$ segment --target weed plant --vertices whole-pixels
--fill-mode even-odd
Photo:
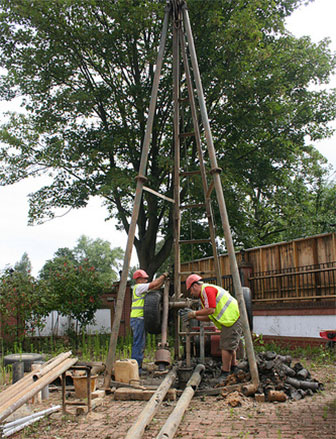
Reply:
[[[49,337],[36,337],[28,338],[21,343],[15,342],[12,343],[6,342],[2,339],[0,345],[2,357],[9,354],[19,354],[25,352],[37,353],[44,354],[46,359],[70,350],[82,360],[93,361],[101,361],[105,363],[109,348],[110,333],[106,332],[97,332],[93,334],[82,332],[81,336],[75,340],[72,334],[68,334],[63,337],[47,336]],[[266,343],[260,335],[254,342],[254,348],[256,353],[264,351],[272,351],[282,355],[291,355],[293,359],[300,359],[303,363],[308,361],[313,365],[334,364],[335,360],[335,350],[327,348],[325,345],[316,346],[294,347],[288,345],[273,343]],[[118,338],[116,349],[116,359],[122,359],[131,358],[132,344],[132,335],[130,330],[126,335]],[[147,334],[146,338],[145,355],[144,362],[150,362],[154,361],[157,348],[160,341],[160,336],[153,334]],[[171,358],[174,362],[174,337],[168,336],[168,344],[170,347]]]
[[[7,385],[5,384],[9,384],[12,382],[13,372],[12,365],[8,365],[4,366],[5,365],[1,364],[0,369],[0,386]]]
[[[263,341],[262,336],[259,336],[255,341],[254,345],[254,349],[256,353],[267,351],[272,351],[278,354],[283,355],[290,355],[292,358],[297,359],[307,360],[317,365],[328,364],[334,364],[335,360],[335,350],[331,349],[326,346],[322,344],[318,346],[314,345],[315,346],[306,345],[308,346],[300,346],[294,347],[290,345],[280,344],[273,342],[267,343]]]

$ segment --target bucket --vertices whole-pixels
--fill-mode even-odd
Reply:
[[[114,366],[115,376],[115,380],[118,382],[126,383],[128,384],[132,382],[134,383],[139,382],[139,375],[138,364],[136,360],[132,359],[126,359],[124,360],[119,360],[115,362],[115,368]]]
[[[85,375],[81,376],[73,376],[73,381],[75,390],[75,394],[77,398],[82,399],[84,399],[88,397],[87,392],[87,377],[88,376]],[[95,391],[97,386],[97,379],[98,375],[94,375],[90,377],[90,389],[91,393]]]

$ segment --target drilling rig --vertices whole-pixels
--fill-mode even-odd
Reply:
[[[167,344],[167,326],[169,312],[175,312],[174,321],[176,340],[175,352],[178,352],[179,337],[182,333],[179,329],[179,319],[176,310],[190,305],[190,300],[183,297],[181,288],[182,282],[191,272],[181,272],[180,245],[193,245],[205,240],[181,240],[181,210],[186,209],[199,208],[199,206],[181,205],[180,195],[181,187],[181,178],[201,178],[204,196],[204,205],[209,228],[209,242],[212,246],[214,261],[213,276],[221,286],[221,273],[216,246],[216,238],[211,201],[211,193],[215,191],[229,259],[234,291],[239,305],[247,356],[249,363],[252,382],[251,386],[257,389],[259,380],[252,340],[244,298],[244,292],[241,284],[223,191],[220,174],[221,170],[218,165],[207,111],[187,4],[186,0],[167,0],[166,5],[152,88],[145,134],[143,142],[139,171],[136,177],[136,189],[124,260],[116,304],[115,312],[106,364],[106,371],[104,383],[105,390],[109,388],[114,362],[120,323],[137,223],[143,191],[148,191],[174,205],[174,258],[173,295],[169,294],[169,282],[164,287],[162,310],[162,336],[160,345],[156,355],[156,362],[160,365],[170,365],[170,356]],[[164,62],[165,49],[169,25],[172,32],[173,82],[172,80],[174,143],[172,153],[174,157],[174,197],[170,198],[147,186],[146,172],[153,124],[159,88],[161,68]],[[198,156],[198,172],[181,169],[181,143],[189,136],[194,138]],[[181,107],[187,102],[190,107],[193,124],[193,132],[184,132],[181,120]],[[181,78],[182,72],[185,78],[186,100],[181,95]],[[186,333],[187,345],[186,343],[187,359],[190,354],[190,338],[196,333]],[[205,335],[201,327],[198,334],[201,338]],[[209,161],[205,164],[205,151]],[[202,120],[202,131],[198,121]],[[205,137],[205,146],[201,143]]]

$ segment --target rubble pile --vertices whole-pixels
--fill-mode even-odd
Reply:
[[[217,395],[222,394],[222,397],[226,395],[225,391],[230,389],[230,392],[241,388],[246,396],[255,396],[255,399],[261,402],[266,401],[274,401],[283,402],[289,399],[294,400],[299,400],[318,391],[323,390],[323,384],[312,378],[310,372],[299,362],[292,364],[293,361],[290,355],[283,356],[271,351],[267,351],[256,354],[256,359],[259,375],[260,384],[256,392],[250,395],[244,392],[244,385],[251,381],[248,361],[245,359],[239,362],[237,371],[230,375],[224,383],[220,382],[219,378],[221,371],[221,361],[210,358],[206,358],[204,363],[205,368],[199,388],[198,394]],[[188,377],[182,382],[180,382],[180,388],[183,388]],[[189,375],[195,365],[192,364],[189,373]],[[188,368],[184,370],[188,373]]]
[[[256,359],[258,368],[260,384],[256,394],[264,394],[267,401],[283,401],[289,398],[295,400],[299,400],[308,395],[313,395],[313,393],[323,389],[323,384],[312,378],[310,372],[300,363],[295,363],[292,367],[292,357],[288,355],[284,356],[276,354],[275,352],[268,351],[257,354]],[[236,374],[236,378],[240,382],[248,381],[250,378],[248,361],[241,361],[238,366],[239,370]]]

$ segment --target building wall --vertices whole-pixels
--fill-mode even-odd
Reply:
[[[326,300],[322,301],[312,301],[288,303],[274,302],[272,304],[262,303],[256,303],[253,308],[253,327],[255,333],[273,337],[308,337],[316,340],[320,339],[320,330],[336,330],[336,310],[335,301]]]
[[[272,336],[295,337],[301,337],[320,338],[320,330],[336,330],[335,319],[335,315],[323,315],[325,316],[317,315],[274,315],[266,316],[254,315],[253,319],[254,331],[258,336],[259,334]]]
[[[95,323],[86,328],[86,333],[110,333],[112,328],[116,302],[118,293],[119,283],[117,283],[112,286],[111,290],[102,295],[102,302],[101,309],[98,309],[95,315]],[[48,316],[46,320],[46,326],[39,334],[37,333],[34,335],[48,336],[53,335],[61,336],[65,335],[67,331],[70,327],[75,325],[75,320],[59,315],[57,311],[53,311]],[[130,289],[130,285],[127,285],[125,295],[119,331],[119,336],[126,336],[130,329],[131,292]]]

